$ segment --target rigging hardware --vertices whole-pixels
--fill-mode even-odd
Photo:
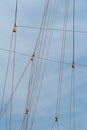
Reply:
[[[15,34],[16,32],[16,26],[14,26],[13,31]]]

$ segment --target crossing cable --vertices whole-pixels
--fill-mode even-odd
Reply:
[[[40,77],[41,77],[41,80],[40,80],[40,86],[41,86],[43,80],[43,75],[44,75],[44,67],[42,73]],[[46,43],[46,40],[45,40],[48,33],[45,33],[45,35],[43,41],[44,41],[44,43]],[[34,122],[34,118],[32,119],[32,125],[31,126],[30,129],[32,129],[32,127]],[[38,96],[37,96],[37,103],[38,103],[38,99],[39,99],[39,94],[38,94]],[[50,40],[49,39],[50,39],[50,36],[48,40],[48,45]],[[34,116],[36,112],[36,110],[34,111]],[[40,93],[40,90],[41,88],[39,88],[39,93]],[[36,104],[36,108],[37,108],[37,104]],[[45,66],[45,64],[43,66]],[[48,26],[48,24],[47,25]],[[43,53],[42,54],[43,55]],[[48,18],[49,19],[49,18]],[[50,20],[49,21],[50,21]],[[47,28],[47,27],[46,28]],[[47,31],[46,31],[47,32]],[[50,35],[51,36],[51,35]]]
[[[31,99],[31,101],[32,101],[32,100]]]
[[[35,56],[35,58],[39,58],[41,60],[45,60],[51,62],[58,63],[62,62],[61,61],[53,59],[46,58],[39,56],[40,57]],[[27,57],[31,57],[31,55],[17,51],[14,52],[16,53],[14,54],[26,56]],[[83,68],[87,67],[87,65],[86,64],[82,64],[78,62],[75,62],[76,65],[81,67],[85,67]],[[0,50],[6,52],[10,52],[10,50],[4,49],[5,48],[0,48]],[[72,65],[72,63],[64,61],[63,63],[65,64]],[[11,53],[14,53],[12,50],[11,51]]]
[[[45,49],[44,49],[47,37],[46,37],[48,34],[47,29],[45,33],[42,41],[44,45],[42,48],[43,48],[42,54],[39,55],[43,55],[43,53]],[[48,26],[48,21],[49,17],[47,20],[47,24],[45,28],[45,30]],[[39,75],[36,77],[41,77]],[[51,3],[51,2],[50,1],[50,3]],[[50,21],[50,20],[49,19],[49,21]],[[41,66],[41,65],[40,64],[40,66]]]
[[[41,51],[41,47],[43,42],[43,37],[45,32],[42,30],[41,35],[39,38],[37,51],[35,52],[38,54],[35,54],[39,57]],[[46,4],[46,8],[44,17],[43,21],[43,25],[41,26],[45,27],[47,16],[48,9],[49,1],[50,0],[48,0]],[[39,58],[37,60],[37,65],[38,67]],[[37,66],[36,69],[35,76],[37,73]]]
[[[48,9],[49,0],[46,1],[46,0],[45,1],[44,14],[43,15],[41,25],[40,29],[36,43],[34,51],[35,54],[36,50],[36,47],[37,49],[38,43],[39,42],[41,35],[42,37],[43,31],[42,32],[43,28],[42,30],[44,24],[47,13]]]
[[[11,101],[12,96],[13,96],[19,87],[20,83],[23,78],[25,73],[29,66],[31,62],[30,59],[26,66],[20,77],[17,82],[13,90],[13,91],[10,96],[8,100],[7,101],[7,102],[4,106],[0,111],[0,121],[7,110],[9,105]]]
[[[32,74],[30,76],[28,88],[27,100],[26,107],[28,112],[28,108],[29,110],[29,114],[31,110],[31,104],[27,102],[32,102],[31,97],[33,94],[32,93],[34,90],[34,88],[32,88],[33,78],[35,74],[34,75],[35,71],[34,73],[35,69],[35,63],[32,64],[33,70],[31,69],[32,70]],[[22,129],[26,129],[25,128],[27,129],[28,125],[28,121],[29,117],[27,112],[27,115],[24,116],[24,119],[22,125]],[[29,92],[29,90],[30,90],[30,91]]]
[[[28,85],[28,90],[29,90],[30,87],[30,91],[28,91],[28,92],[27,101],[27,105],[30,109],[31,110],[32,109],[32,105],[31,105],[33,101],[33,100],[35,97],[33,93],[35,92],[35,87],[33,86],[35,78],[37,78],[35,76],[35,72],[37,68],[36,64],[36,60],[34,60],[34,62],[32,64],[32,73],[31,78]]]
[[[25,130],[25,128],[25,126],[27,130],[27,125],[28,127],[27,123],[28,124],[27,120],[28,122],[28,117],[31,110],[31,108],[28,103],[28,101],[30,98],[31,87],[30,86],[32,82],[33,76],[33,72],[34,68],[33,70],[34,64],[32,62],[30,72],[30,76],[28,86],[27,96],[26,101],[24,113],[23,119],[21,127],[21,130],[23,130],[24,129]]]
[[[14,22],[14,28],[12,33],[11,45],[10,45],[9,57],[8,57],[7,70],[6,70],[6,77],[5,77],[4,89],[3,90],[2,102],[1,102],[1,111],[2,111],[2,106],[4,101],[5,89],[6,89],[7,75],[8,75],[8,68],[9,68],[10,56],[11,55],[12,42],[13,42],[13,33],[16,32],[17,6],[18,5],[18,0],[16,0],[16,9],[15,9],[15,22]],[[10,124],[9,124],[9,130],[11,130],[11,113],[12,113],[12,100],[11,100],[11,110],[10,110]],[[14,78],[14,65],[13,65],[13,75],[12,74],[13,78]],[[14,79],[12,80],[12,89],[13,89],[13,83],[14,81],[13,81]],[[14,61],[13,62],[15,62],[15,54],[14,54]],[[14,64],[14,63],[13,63]],[[12,99],[12,98],[11,98]]]
[[[0,115],[2,110],[3,102],[4,102],[5,90],[6,90],[7,76],[8,76],[9,62],[10,62],[10,56],[11,56],[11,48],[12,48],[13,38],[14,37],[14,32],[16,32],[16,30],[15,30],[16,28],[15,27],[16,27],[16,19],[17,19],[17,5],[18,5],[18,0],[16,0],[16,9],[15,9],[15,22],[14,22],[14,28],[12,33],[11,44],[10,44],[9,56],[8,56],[8,63],[7,63],[6,75],[5,75],[4,89],[3,90],[2,100],[1,101]],[[12,100],[11,99],[10,124],[9,124],[9,130],[11,130],[11,111],[12,111]],[[13,81],[12,81],[12,87],[13,87]],[[14,63],[15,61],[13,61]],[[14,64],[13,67],[14,67]],[[15,58],[14,59],[15,60]],[[14,78],[14,76],[13,77]],[[14,56],[15,57],[15,56]],[[14,70],[13,70],[14,71]],[[14,73],[14,72],[13,73]],[[13,74],[14,75],[14,74]],[[13,88],[12,89],[13,89]],[[12,99],[12,98],[11,98]]]
[[[41,50],[41,48],[40,50],[41,46],[43,37],[44,33],[44,32],[43,29],[40,33],[39,38],[36,43],[35,49],[36,53],[34,54],[39,55]],[[31,93],[31,99],[29,99],[30,103],[29,104],[31,104],[32,100],[33,92],[34,91],[36,84],[35,86],[36,80],[35,82],[36,78],[35,78],[37,75],[37,69],[39,61],[39,59],[37,59],[36,65],[35,69],[36,68],[34,73],[34,77],[33,82],[34,83],[32,87],[32,91],[33,90]],[[43,25],[42,23],[42,26],[46,26],[45,25],[47,14],[48,7],[49,1],[50,0],[48,0],[46,6],[46,10],[44,12],[44,16],[42,17],[44,17],[42,21]],[[30,105],[28,105],[30,106],[32,105]]]
[[[42,23],[41,23],[41,29],[38,36],[38,39],[37,39],[36,46],[35,46],[35,51],[36,51],[36,53],[38,53],[39,54],[39,50],[38,47],[41,47],[43,37],[45,30],[42,29],[44,27],[45,28],[46,20],[47,20],[48,7],[49,7],[49,0],[47,0],[46,4],[45,3],[44,14],[42,19]],[[39,46],[37,47],[37,46]],[[36,49],[37,48],[37,50]],[[36,54],[37,55],[37,54]]]
[[[63,30],[65,29],[57,28],[53,28],[49,27],[45,29],[46,28],[41,28],[33,26],[28,26],[19,25],[15,26],[18,28],[31,29],[40,30],[40,29],[52,31],[56,31],[63,32],[64,31],[73,33],[73,30],[69,29]],[[87,34],[87,31],[83,30],[74,30],[75,33],[78,33]]]
[[[40,36],[41,30],[40,30],[38,38],[36,44],[34,52],[35,53],[37,44],[38,44],[38,41]],[[43,25],[43,21],[42,19],[42,23]],[[46,13],[46,12],[45,11],[45,13]],[[43,17],[44,19],[44,16]],[[42,26],[42,25],[41,24],[41,26]],[[37,54],[35,54],[35,55],[36,55]],[[30,88],[30,85],[29,86]],[[30,95],[31,95],[31,94],[30,93]],[[30,105],[29,106],[30,108]]]
[[[31,66],[30,78],[29,78],[29,82],[28,82],[28,91],[27,91],[26,107],[27,107],[27,109],[29,109],[29,112],[31,110],[31,105],[30,106],[29,99],[31,99],[32,90],[33,91],[31,86],[33,82],[34,68],[35,67],[35,63],[32,62],[32,65]],[[26,108],[25,109],[26,110]],[[29,108],[28,107],[29,107]]]
[[[6,86],[8,74],[9,65],[10,61],[11,53],[12,46],[13,36],[13,32],[12,34],[10,46],[8,58],[6,70],[5,79],[4,85],[2,98],[1,101],[1,106],[0,111],[1,111],[3,106],[5,94]]]
[[[34,123],[34,118],[36,113],[37,105],[38,104],[38,100],[39,100],[39,94],[40,94],[41,87],[39,88],[37,90],[35,89],[36,92],[37,92],[37,99],[35,101],[36,102],[35,108],[36,108],[33,114],[34,115],[32,120],[32,125],[31,126],[30,129],[32,129],[33,126],[33,123]],[[41,86],[43,80],[43,75],[44,75],[44,67],[45,67],[45,64],[43,65],[43,71],[42,72],[41,75],[38,73],[39,74],[37,77],[38,77],[39,80],[39,86]],[[43,44],[45,44],[46,43],[46,40],[47,38],[46,38],[48,34],[46,29],[45,35],[43,39]],[[43,47],[42,56],[45,49],[44,49],[45,45],[44,45],[44,47]],[[42,65],[40,64],[40,70],[42,70],[42,69],[41,69],[42,67],[41,67]],[[48,20],[47,20],[47,26],[48,26]],[[40,76],[41,78],[39,78]],[[49,19],[49,18],[48,18]],[[50,20],[49,20],[50,21]],[[46,28],[47,28],[47,27]],[[48,43],[49,44],[49,43]]]
[[[37,81],[33,82],[35,85],[36,82]],[[41,43],[42,43],[42,42],[41,41]],[[40,50],[40,49],[39,48],[39,50]],[[39,52],[40,54],[40,51]],[[37,75],[37,77],[38,77],[38,76]],[[35,88],[34,87],[34,89],[35,89]],[[40,89],[39,88],[39,90],[40,90]],[[33,94],[32,93],[32,95],[33,95]],[[35,114],[34,113],[34,115],[35,115]]]
[[[51,30],[52,33],[51,33],[51,35],[50,35],[51,37],[49,37],[48,43],[51,43],[51,40],[52,40],[52,36],[54,32],[54,30]],[[52,21],[53,24],[53,20],[56,21],[56,16],[54,17],[54,19],[52,20],[52,18],[50,18],[50,21]],[[56,6],[55,6],[54,13],[56,11],[56,7],[58,9],[57,3],[56,3]],[[47,31],[50,31],[48,30],[48,27],[46,28],[47,29]],[[54,123],[52,127],[53,129]],[[57,2],[59,2],[58,0]],[[54,24],[55,27],[55,24]],[[56,13],[55,14],[56,15]],[[59,3],[58,3],[59,4]],[[57,7],[56,6],[57,6]],[[52,8],[51,9],[52,9]]]
[[[58,12],[57,11],[59,7],[59,0],[57,2],[55,6],[54,12],[56,13],[54,15],[56,16],[54,17],[54,21],[56,21],[56,17]],[[56,117],[55,117],[55,122],[54,121],[52,127],[51,127],[51,130],[53,130],[56,121],[57,122],[58,121],[58,116],[56,115]],[[52,36],[55,30],[53,29],[51,31],[52,32]],[[58,129],[58,123],[57,123],[57,129]],[[54,24],[54,27],[55,27],[55,24]],[[52,39],[50,40],[51,41]],[[57,10],[56,9],[57,8]],[[55,22],[56,23],[56,22]],[[48,29],[48,28],[47,28]]]
[[[0,111],[2,111],[2,108],[4,100],[5,92],[7,80],[8,72],[10,59],[12,46],[14,34],[14,32],[12,32],[12,34],[10,46],[9,53],[7,66],[6,71],[5,80],[4,85],[2,98],[1,102],[1,106]],[[17,14],[17,10],[18,0],[16,2],[15,18],[14,27],[16,24]]]

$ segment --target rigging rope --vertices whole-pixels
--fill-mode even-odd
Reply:
[[[14,82],[15,70],[15,56],[16,44],[16,34],[15,32],[14,43],[14,53],[13,60],[13,64],[12,77],[12,81],[11,94],[13,93],[14,87]],[[12,114],[13,102],[13,96],[12,94],[11,100],[10,113],[9,128],[9,130],[11,130],[12,118]]]
[[[32,61],[29,61],[26,66],[20,77],[17,82],[12,93],[11,94],[7,102],[4,106],[0,111],[0,121],[1,119],[5,112],[6,112],[11,100],[12,96],[14,95],[18,88],[22,79],[23,79],[25,73],[29,66],[31,62]]]
[[[6,86],[8,73],[9,65],[11,54],[12,45],[13,37],[13,32],[12,35],[10,46],[8,59],[7,66],[6,70],[5,79],[4,85],[2,98],[1,101],[1,106],[0,111],[1,111],[3,106],[5,94]]]
[[[35,56],[35,58],[39,58],[41,60],[45,60],[51,62],[60,63],[62,61],[52,59],[46,58],[39,56],[41,57]],[[15,51],[15,54],[22,55],[27,57],[31,57],[31,55],[17,51]],[[82,67],[87,67],[87,65],[85,64],[80,63],[76,62],[75,63],[76,65]],[[11,51],[3,48],[0,48],[1,51],[9,52]],[[72,65],[72,63],[68,62],[64,62],[66,61],[62,62],[62,63],[70,65]],[[13,51],[10,52],[13,53]]]
[[[35,110],[33,110],[33,116],[34,114],[32,121],[31,130],[32,130],[32,126],[33,124],[34,118],[36,111],[38,99],[39,98],[40,88],[36,86],[38,86],[38,84],[41,84],[42,80],[42,77],[40,83],[38,83],[36,82],[38,81],[37,78],[38,80],[41,74],[43,76],[43,71],[40,75],[40,73],[39,73],[42,67],[42,64],[39,64],[41,57],[40,59],[40,55],[45,55],[44,49],[45,51],[45,46],[44,44],[44,48],[43,45],[46,41],[47,39],[48,32],[47,32],[49,28],[48,29],[47,14],[48,10],[48,6],[47,7],[46,6],[47,12],[44,13],[44,17],[42,21],[42,23],[38,37],[35,48],[34,53],[34,54],[37,59],[36,58],[36,63],[34,63],[34,65],[33,69],[34,75],[30,79],[29,81],[31,82],[29,86],[27,87],[30,87],[28,91],[29,92],[30,89],[31,95],[28,93],[27,95],[27,103],[25,103],[29,105],[26,105],[32,107],[32,101],[34,100],[33,97],[34,93],[33,90],[36,90],[36,99]],[[61,53],[60,67],[59,82],[59,86],[58,91],[59,97],[57,97],[58,101],[57,99],[56,114],[55,120],[58,121],[58,117],[57,116],[59,113],[60,106],[61,94],[62,81],[63,71],[63,64],[65,63],[64,60],[65,47],[66,33],[67,29],[66,31],[67,24],[68,10],[68,1],[70,0],[66,0],[65,11],[64,21],[63,34],[62,44]],[[13,74],[12,89],[11,96],[9,101],[11,101],[11,105],[10,118],[10,124],[11,124],[11,120],[12,106],[13,96],[16,89],[20,83],[21,79],[22,79],[25,72],[24,72],[22,76],[20,78],[18,83],[17,81],[17,87],[16,85],[14,89],[13,86],[14,88],[14,76],[15,60],[15,56],[16,52],[15,50],[13,51],[14,55],[14,59],[13,63],[14,61],[13,68]],[[27,130],[28,126],[28,122],[29,116],[27,113],[27,117],[25,121],[25,117],[23,121],[24,123],[23,130]],[[15,24],[14,24],[16,28],[17,11],[18,1],[18,0],[16,2],[15,19]],[[74,24],[73,25],[73,65],[74,63],[74,31],[75,33],[74,28]],[[48,44],[52,39],[51,40],[49,36]],[[53,32],[50,34],[52,37]],[[51,16],[50,20],[51,22],[52,18]],[[10,126],[9,130],[11,130],[11,126]],[[48,0],[48,4],[49,6],[49,0]],[[74,14],[73,16],[73,21],[74,19]],[[16,32],[14,29],[13,32]],[[11,50],[8,52],[12,52]],[[44,60],[48,60],[50,59],[46,59]],[[54,125],[55,124],[53,124],[52,129]],[[10,103],[5,104],[7,105]],[[2,111],[2,106],[1,109]],[[43,47],[43,51],[42,48]],[[44,59],[43,57],[42,59]],[[27,70],[26,68],[25,70]],[[35,73],[34,71],[35,69]],[[73,22],[74,23],[74,20]],[[5,91],[4,92],[5,94]],[[74,107],[75,109],[75,106]],[[7,107],[6,108],[7,110]],[[27,111],[28,113],[28,110]]]
[[[64,31],[63,34],[62,42],[61,53],[60,63],[59,74],[58,84],[57,95],[56,111],[55,119],[55,123],[54,122],[51,128],[51,130],[52,130],[54,126],[57,121],[58,124],[60,109],[61,96],[62,92],[62,83],[63,75],[64,63],[63,65],[64,61],[65,49],[66,35],[66,31]],[[68,12],[69,0],[66,0],[65,3],[65,8],[64,19],[63,30],[68,30],[66,29],[67,27],[67,22],[68,16]],[[59,129],[59,123],[57,126],[57,129]]]
[[[45,43],[46,42],[46,38],[47,38],[47,29],[45,33],[45,35],[43,41]],[[32,119],[32,125],[31,126],[30,129],[32,129],[32,126],[34,122],[34,118]],[[42,75],[44,74],[43,72],[44,72],[44,69],[43,69]],[[34,116],[36,112],[36,110],[34,111]],[[37,98],[39,99],[39,93]],[[43,78],[41,78],[41,82]],[[37,104],[36,104],[36,108],[37,108]],[[39,89],[39,92],[40,92],[40,89]],[[51,34],[50,36],[52,36]],[[50,41],[50,40],[47,40]],[[43,76],[40,76],[43,77]],[[48,24],[47,25],[48,26]],[[49,39],[51,39],[49,38]],[[49,19],[49,18],[48,18]],[[48,20],[47,21],[48,21]],[[50,20],[49,20],[50,21]],[[47,27],[46,27],[47,28]],[[51,37],[52,38],[52,37]],[[50,43],[50,42],[49,42]],[[42,54],[43,55],[43,54]],[[40,85],[41,86],[41,85]]]
[[[44,29],[46,28],[42,28],[43,29],[43,30],[56,31],[63,32],[64,31],[73,33],[73,30],[69,29],[64,30],[60,28],[56,28],[48,27],[49,28]],[[30,26],[17,25],[16,27],[18,28],[31,29],[32,30],[33,29],[38,30],[42,29],[40,28],[42,27]],[[87,31],[83,30],[75,30],[74,32],[78,33],[87,34]]]
[[[69,130],[71,130],[72,126],[73,128],[73,130],[75,130],[75,30],[74,32],[75,28],[75,0],[73,0],[73,52],[72,65],[72,69],[71,82],[71,94],[70,103],[71,101],[70,105],[70,109],[69,122]],[[72,115],[73,116],[73,127],[72,125]],[[72,114],[72,112],[73,112],[73,113]]]
[[[70,100],[70,108],[69,121],[69,130],[71,130],[73,127],[73,130],[75,130],[75,71],[73,67],[72,69],[71,82],[71,87]]]
[[[5,92],[7,80],[8,72],[10,59],[12,46],[13,41],[13,37],[14,33],[13,34],[14,30],[15,29],[13,29],[11,41],[9,53],[7,66],[5,79],[3,93],[1,102],[1,106],[0,111],[2,111],[2,108],[4,100]],[[18,0],[16,0],[16,4],[15,15],[15,19],[14,26],[16,26],[17,14],[17,12]]]
[[[18,5],[18,0],[16,0],[16,4],[15,15],[15,21],[14,19],[15,23],[14,21],[14,27],[16,27],[17,23],[16,25],[17,21],[17,17]]]
[[[64,63],[63,65],[64,60],[65,50],[66,34],[66,31],[63,33],[62,45],[61,52],[61,60],[59,61],[61,61],[60,65],[59,78],[58,89],[57,98],[56,111],[57,116],[58,115],[60,107],[61,93],[61,91],[62,87],[61,89],[62,85],[63,71],[63,67]],[[67,22],[68,14],[68,10],[69,0],[66,0],[65,5],[65,9],[64,22],[63,28],[65,31],[67,27]]]
[[[22,129],[20,130],[25,129],[25,125],[26,126],[26,130],[28,125],[26,124],[29,123],[25,121],[28,120],[28,117],[31,109],[29,103],[28,102],[30,101],[28,101],[31,95],[30,96],[31,89],[30,84],[31,86],[33,75],[33,67],[34,65],[32,61],[30,72],[30,76],[28,85],[28,89],[27,94],[26,103],[25,107],[23,120],[21,128]]]
[[[33,99],[32,99],[35,88],[36,89],[35,85],[36,87],[35,83],[36,85],[36,81],[34,80],[38,79],[35,77],[37,77],[38,67],[39,63],[38,65],[39,62],[39,59],[36,60],[36,65],[35,66],[37,67],[34,67],[33,82],[34,83],[28,86],[33,88],[31,88],[31,93],[28,95],[31,95],[31,97],[32,98],[28,99],[30,103],[28,104],[30,108],[32,100],[35,100]],[[40,54],[42,41],[44,32],[43,30],[40,30],[38,38],[36,43],[35,50],[34,51],[35,55],[39,55]],[[45,9],[44,13],[41,26],[45,26],[46,18],[47,17],[46,14],[47,16],[48,4],[49,4],[49,0],[46,2],[46,11]],[[26,120],[27,124],[28,123],[28,117]],[[27,125],[26,130],[27,130],[28,125]],[[40,68],[39,67],[39,69],[40,69]],[[40,70],[39,71],[40,73]]]
[[[6,130],[8,130],[8,120],[7,111],[5,116],[6,120]]]
[[[73,0],[73,63],[74,65],[75,55],[75,0]]]
[[[34,121],[34,117],[32,121],[32,124],[31,126],[30,129],[32,129],[32,126]],[[44,41],[45,44],[45,39],[46,39],[46,33],[45,33],[44,40],[41,41]],[[35,115],[36,112],[36,109],[35,108],[34,115]],[[33,83],[36,84],[37,79],[36,81],[34,81]],[[37,99],[39,97],[39,94],[38,94]],[[32,89],[33,90],[33,89],[37,90],[35,89],[35,87]],[[36,107],[37,107],[37,103],[36,103]],[[42,72],[42,75],[43,75],[43,72]],[[39,89],[39,92],[40,92],[40,89]],[[38,77],[39,75],[37,76]],[[40,71],[40,69],[39,70]],[[46,31],[47,32],[47,31]],[[38,73],[39,74],[39,73]],[[33,94],[32,94],[33,95]],[[31,98],[32,99],[32,98]],[[32,101],[32,100],[31,100]]]

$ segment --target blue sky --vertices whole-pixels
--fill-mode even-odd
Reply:
[[[40,95],[35,118],[32,130],[51,130],[52,125],[55,119],[56,100],[58,83],[59,69],[59,62],[45,61],[45,68],[43,80],[41,87]],[[76,89],[76,130],[87,130],[87,92],[86,94],[87,88],[87,61],[87,33],[83,33],[75,32],[75,61],[76,63],[75,74],[76,81],[75,85]],[[34,0],[30,1],[26,0],[19,0],[18,6],[18,10],[17,25],[40,27],[43,14],[44,4],[45,6],[45,0]],[[15,6],[16,0],[10,1],[1,0],[0,5],[0,48],[9,50],[12,32],[14,23],[14,18]],[[26,72],[19,86],[19,87],[14,96],[13,106],[12,119],[12,130],[19,130],[23,117],[26,99],[28,83],[28,79],[30,78],[30,71],[31,67],[29,67]],[[64,71],[62,87],[62,93],[60,115],[59,128],[62,130],[64,129],[67,130],[69,126],[69,115],[70,97],[71,75],[72,70],[70,64],[64,64]],[[17,40],[16,51],[21,52],[27,54],[31,56],[33,52],[35,46],[39,31],[38,29],[17,28]],[[64,15],[64,10],[65,0],[55,0],[53,7],[49,9],[49,19],[53,18],[53,22],[49,22],[49,27],[54,28],[63,29]],[[42,57],[58,61],[60,61],[60,54],[61,54],[60,50],[62,42],[63,32],[59,31],[53,31],[52,39],[50,45],[46,40],[45,46],[46,52],[48,44],[49,48],[47,54],[42,56]],[[75,30],[80,31],[87,31],[87,0],[76,0],[75,24]],[[1,101],[5,77],[7,62],[9,53],[4,51],[0,50],[0,103]],[[29,56],[20,55],[16,54],[15,73],[15,85],[18,80],[25,67],[30,59]],[[67,32],[66,37],[65,60],[65,62],[72,63],[72,42],[73,44],[72,36],[72,32]],[[12,76],[12,71],[13,53],[11,53],[11,57],[9,67],[8,77],[7,80],[5,98],[4,103],[5,105],[9,98],[11,90]],[[74,0],[69,0],[69,10],[67,28],[68,30],[72,30],[72,1]],[[6,130],[6,112],[4,116],[0,121],[0,130]],[[7,113],[7,123],[9,123],[9,114],[10,108],[8,108]],[[50,7],[53,2],[54,1],[50,0]],[[49,31],[47,37],[51,35]],[[57,3],[60,4],[57,9]],[[56,123],[54,129],[52,130],[56,130]],[[13,50],[14,43],[11,49]],[[56,21],[54,19],[56,15]],[[29,119],[29,125],[31,122]],[[70,129],[73,130],[73,128]]]

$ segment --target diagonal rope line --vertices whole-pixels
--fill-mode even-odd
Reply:
[[[40,54],[42,42],[44,33],[44,30],[40,30],[39,36],[37,40],[34,52],[36,53],[35,56],[37,53],[38,57]],[[36,66],[35,69],[36,67],[35,72],[33,82],[34,83],[32,87],[32,91],[33,90],[31,93],[31,97],[30,102],[31,105],[32,95],[33,97],[33,92],[34,90],[36,85],[35,84],[36,80],[35,82],[36,79],[38,70],[37,71],[38,67],[39,63],[38,65],[39,61],[39,57],[37,60]],[[48,8],[49,0],[46,2],[46,8],[44,12],[44,15],[42,21],[42,25],[40,26],[45,26],[46,21],[47,13]],[[26,122],[28,122],[28,118],[27,117]],[[32,128],[32,123],[31,125],[31,130]],[[35,109],[36,111],[36,106]],[[27,130],[27,128],[25,129]],[[30,106],[30,105],[29,104],[29,106]],[[27,124],[27,126],[28,126],[28,125]]]
[[[12,32],[12,36],[11,40],[9,53],[7,65],[5,77],[4,88],[3,89],[3,93],[1,101],[1,106],[0,110],[1,110],[4,102],[4,98],[5,94],[6,86],[8,74],[9,65],[10,61],[11,54],[12,44],[13,38],[13,34]]]
[[[0,121],[2,117],[7,110],[8,107],[12,97],[14,95],[18,88],[22,79],[23,78],[25,73],[29,66],[31,61],[29,61],[21,75],[14,88],[12,93],[9,98],[7,102],[4,106],[0,111]]]
[[[56,111],[57,116],[58,115],[60,107],[61,93],[62,82],[63,74],[63,67],[64,63],[63,65],[65,52],[65,47],[66,35],[66,31],[63,33],[62,45],[61,52],[61,56],[60,69],[59,74],[59,78],[58,82],[59,80],[58,87],[57,98]],[[65,27],[62,27],[66,30],[67,24],[68,10],[69,0],[66,0],[65,7],[64,21],[64,25],[63,26]]]
[[[45,60],[51,62],[60,63],[69,64],[67,65],[72,65],[72,63],[68,62],[64,62],[66,61],[62,62],[58,60],[46,58],[39,56],[35,56],[35,57],[40,59],[41,60]],[[15,52],[16,54],[26,56],[27,57],[31,57],[31,55],[24,53],[16,51]],[[78,63],[80,62],[75,62],[76,65],[81,67],[85,67],[83,68],[87,67],[87,65],[86,64]],[[10,50],[4,49],[5,48],[0,48],[1,51],[10,52]],[[14,53],[12,50],[11,51],[11,53]]]

